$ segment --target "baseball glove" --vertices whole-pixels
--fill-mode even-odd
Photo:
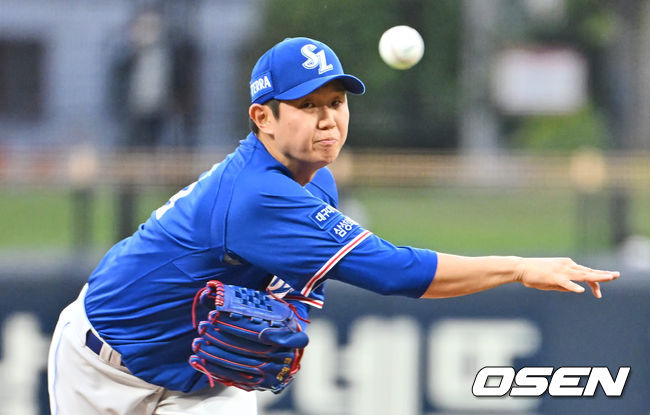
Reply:
[[[255,390],[269,390],[277,394],[286,388],[300,368],[300,362],[304,348],[308,343],[308,336],[301,328],[298,319],[309,322],[298,315],[294,306],[276,297],[248,288],[223,284],[218,281],[210,281],[195,296],[192,313],[193,323],[200,336],[193,340],[192,349],[194,354],[190,356],[189,362],[192,367],[208,376],[210,387],[214,386],[215,380],[229,386],[234,386],[248,391]],[[207,320],[196,323],[197,308],[201,305],[207,306],[212,310],[207,313]]]

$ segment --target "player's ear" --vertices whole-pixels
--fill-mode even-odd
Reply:
[[[272,123],[275,119],[269,106],[255,103],[249,107],[249,116],[252,121],[256,124],[260,132],[264,133],[268,135],[272,135],[273,131],[273,123]]]

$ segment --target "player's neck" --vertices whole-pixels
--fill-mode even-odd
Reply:
[[[302,186],[304,186],[311,181],[318,170],[325,165],[307,163],[298,160],[292,159],[282,154],[271,154],[274,158],[288,169],[292,176],[292,178]]]
[[[293,168],[286,166],[292,174],[294,180],[298,182],[302,186],[304,186],[311,181],[320,167],[316,168],[303,169]]]
[[[258,138],[272,157],[287,168],[291,174],[293,179],[302,186],[304,186],[311,181],[318,170],[328,164],[323,162],[319,163],[312,163],[296,159],[284,153],[274,146],[269,139],[262,134],[258,134]]]

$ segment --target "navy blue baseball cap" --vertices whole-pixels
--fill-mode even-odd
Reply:
[[[303,37],[287,38],[273,47],[260,57],[252,71],[250,84],[251,102],[261,104],[271,99],[284,100],[291,100],[300,98],[314,91],[334,79],[340,79],[347,91],[356,94],[364,94],[365,86],[361,80],[354,76],[344,73],[341,63],[332,49],[323,43],[315,40]]]

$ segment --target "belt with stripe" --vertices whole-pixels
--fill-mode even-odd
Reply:
[[[86,334],[86,340],[85,342],[86,346],[101,358],[111,364],[111,360],[115,360],[115,362],[112,362],[124,366],[125,366],[121,359],[116,351],[112,350],[109,345],[108,345],[94,334],[92,330],[89,329]],[[105,346],[110,349],[107,357],[102,354],[102,350]]]

